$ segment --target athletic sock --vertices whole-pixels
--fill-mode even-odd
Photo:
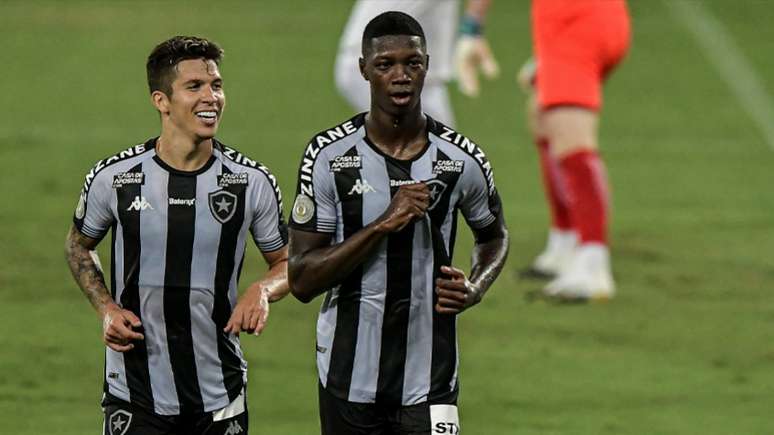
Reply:
[[[560,163],[563,179],[566,183],[567,190],[569,194],[569,207],[573,225],[579,233],[580,243],[599,243],[607,245],[607,232],[609,197],[609,191],[605,168],[604,164],[596,151],[583,149],[570,154],[560,159]]]
[[[561,231],[572,231],[573,229],[570,211],[568,205],[568,197],[565,186],[563,182],[559,164],[555,158],[550,155],[550,145],[548,140],[544,138],[539,138],[536,142],[539,154],[542,177],[546,196],[551,216],[551,227]]]

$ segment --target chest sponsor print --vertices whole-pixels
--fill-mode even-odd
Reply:
[[[330,163],[330,171],[335,173],[345,169],[362,169],[362,163],[361,156],[357,155],[344,155],[340,156],[336,156]]]
[[[455,160],[441,159],[433,162],[433,175],[439,175],[445,173],[462,173],[464,168],[464,160]]]
[[[117,189],[127,185],[144,185],[144,173],[140,172],[122,172],[114,175],[113,177],[112,188]]]
[[[248,186],[248,175],[245,171],[240,173],[227,173],[217,176],[217,181],[218,187],[225,188],[232,186]]]

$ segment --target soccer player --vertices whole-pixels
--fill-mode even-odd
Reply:
[[[459,0],[356,0],[340,40],[334,71],[335,84],[339,92],[355,110],[362,111],[369,109],[371,96],[369,86],[362,78],[358,64],[361,47],[361,38],[365,25],[375,16],[386,11],[401,11],[417,19],[427,31],[427,40],[428,50],[433,53],[432,67],[429,71],[423,95],[423,108],[431,116],[449,125],[454,125],[455,119],[448,93],[446,84],[451,78],[453,68],[452,61],[459,5]]]
[[[371,90],[371,109],[313,137],[301,161],[297,194],[291,216],[289,275],[292,293],[304,303],[325,293],[317,325],[317,358],[322,434],[329,435],[458,433],[458,356],[456,338],[457,315],[480,301],[503,267],[508,251],[508,237],[490,163],[477,144],[422,112],[421,96],[429,62],[424,33],[418,22],[405,13],[390,11],[375,17],[363,30],[360,69]],[[470,275],[451,265],[459,209],[475,236]]]
[[[609,188],[604,164],[598,151],[598,131],[602,84],[625,55],[629,47],[630,25],[625,0],[532,0],[532,17],[534,51],[536,56],[535,95],[531,125],[539,152],[544,183],[552,220],[546,249],[536,259],[531,268],[535,274],[555,277],[543,290],[548,296],[576,300],[608,299],[613,297],[615,289],[611,271],[608,238]],[[469,0],[466,16],[474,20],[485,16],[491,0]],[[471,64],[475,64],[477,58],[469,53],[460,53]],[[521,81],[533,83],[526,68]]]
[[[87,175],[66,242],[66,258],[75,279],[103,322],[103,340],[106,344],[103,405],[105,434],[119,435],[190,434],[247,434],[248,420],[245,398],[246,368],[238,337],[239,332],[260,333],[266,324],[270,303],[287,295],[287,230],[283,221],[280,191],[268,168],[214,139],[226,103],[219,65],[223,50],[215,43],[202,38],[178,36],[158,44],[147,59],[147,76],[152,102],[161,118],[161,135],[98,162]],[[237,301],[237,287],[248,230],[270,268],[262,278],[249,286]],[[108,290],[95,249],[108,231],[112,230],[111,286]]]

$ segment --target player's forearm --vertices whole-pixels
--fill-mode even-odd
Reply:
[[[471,271],[469,279],[479,292],[480,298],[484,295],[500,273],[505,263],[508,254],[509,246],[509,238],[507,230],[503,228],[500,236],[488,240],[484,242],[476,243],[473,250]]]
[[[289,262],[288,275],[292,293],[301,301],[306,303],[323,293],[330,287],[339,283],[358,266],[363,263],[378,246],[387,233],[381,230],[377,224],[370,224],[338,244],[313,249],[291,256]],[[291,232],[291,247],[294,242],[293,232]]]
[[[268,290],[269,294],[268,297],[270,302],[275,302],[280,300],[288,294],[290,290],[288,283],[288,262],[286,258],[272,265],[271,266],[266,274],[260,281],[261,288]]]
[[[83,245],[82,240],[85,238],[73,227],[67,237],[65,245],[65,256],[71,272],[76,282],[93,307],[100,315],[104,313],[106,308],[115,303],[110,294],[105,283],[104,275],[98,263],[97,252]]]

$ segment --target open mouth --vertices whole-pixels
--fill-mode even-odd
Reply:
[[[217,120],[218,114],[216,111],[199,111],[195,113],[198,118],[208,125],[214,125]]]
[[[398,92],[394,92],[389,95],[395,105],[404,106],[408,104],[411,100],[413,96],[413,92],[407,91],[402,91]]]

